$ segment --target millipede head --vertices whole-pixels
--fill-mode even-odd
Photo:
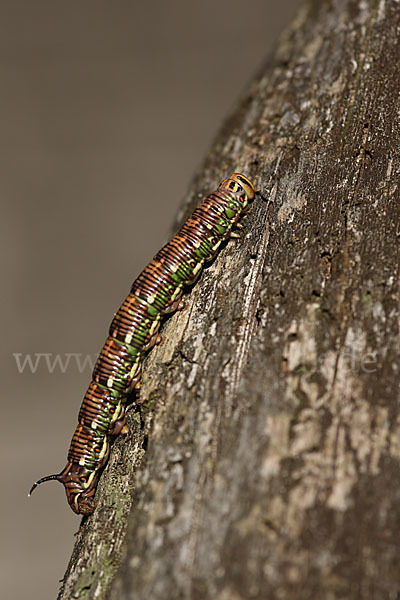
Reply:
[[[244,191],[248,199],[249,200],[253,200],[256,194],[256,190],[251,182],[247,177],[240,173],[232,173],[228,178],[221,182],[220,186],[235,192],[241,189]]]

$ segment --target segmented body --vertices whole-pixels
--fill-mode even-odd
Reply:
[[[178,308],[183,288],[193,283],[199,275],[203,265],[214,257],[223,241],[228,238],[248,203],[255,195],[255,190],[251,182],[243,175],[236,172],[220,184],[217,190],[206,197],[194,211],[171,241],[161,249],[134,282],[128,295],[115,315],[110,327],[108,336],[95,365],[91,382],[81,405],[77,426],[70,445],[67,464],[62,473],[43,478],[35,483],[31,491],[39,484],[50,479],[57,479],[64,484],[69,504],[77,514],[91,514],[95,506],[93,497],[101,470],[107,460],[112,436],[128,430],[125,420],[124,409],[129,393],[140,385],[141,367],[145,355],[156,342],[162,317]]]

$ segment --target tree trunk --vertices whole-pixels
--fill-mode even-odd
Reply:
[[[249,88],[246,97],[220,133],[193,185],[179,221],[231,171],[242,171],[253,180],[270,203],[257,198],[249,209],[241,239],[230,241],[187,296],[187,310],[171,317],[162,329],[163,341],[146,359],[140,406],[130,411],[131,439],[117,439],[97,494],[98,510],[82,524],[59,598],[108,598],[113,600],[210,599],[217,600],[272,599],[399,599],[400,591],[399,557],[400,553],[399,274],[400,209],[398,196],[400,91],[400,1],[314,0],[305,6],[278,44],[275,54]],[[251,24],[243,21],[243,35],[251,35]]]

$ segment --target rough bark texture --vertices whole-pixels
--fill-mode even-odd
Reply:
[[[192,186],[183,214],[232,170],[240,170],[252,177],[273,206],[257,199],[249,211],[241,241],[231,240],[187,296],[188,309],[170,318],[163,328],[163,344],[152,351],[145,364],[140,410],[130,411],[131,440],[118,439],[98,490],[98,510],[81,527],[60,598],[245,600],[249,599],[399,599],[400,591],[398,558],[400,554],[399,301],[399,244],[400,234],[399,179],[400,113],[400,2],[393,0],[316,0],[306,5],[282,39],[269,63],[248,90],[247,97],[223,129]]]

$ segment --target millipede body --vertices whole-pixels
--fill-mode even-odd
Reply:
[[[65,467],[60,473],[42,478],[32,486],[30,493],[41,483],[53,479],[63,482],[69,504],[74,512],[85,515],[91,514],[95,507],[94,496],[100,473],[108,458],[112,436],[128,432],[125,416],[125,407],[129,393],[140,387],[141,369],[145,354],[157,343],[159,327],[163,316],[180,308],[183,288],[195,282],[204,264],[215,256],[223,241],[228,238],[247,205],[256,196],[255,188],[248,178],[235,172],[222,182],[216,191],[204,198],[173,238],[155,256],[133,283],[130,292],[113,318],[107,338],[95,365],[90,385],[83,399],[78,418],[78,423],[71,442]]]

